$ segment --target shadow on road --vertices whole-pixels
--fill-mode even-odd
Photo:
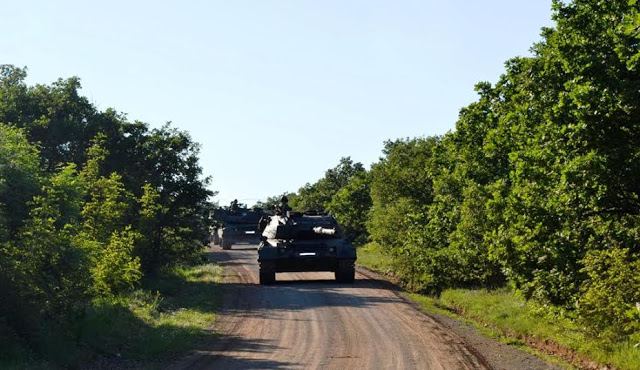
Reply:
[[[254,339],[249,339],[231,335],[220,335],[216,342],[210,343],[208,347],[203,347],[192,355],[177,362],[167,368],[171,370],[210,368],[210,364],[215,364],[215,368],[226,369],[273,369],[290,368],[291,364],[286,362],[253,358],[245,355],[243,358],[236,357],[229,354],[230,350],[248,354],[269,354],[282,349],[270,343],[273,341]]]
[[[238,303],[232,307],[224,308],[221,314],[229,314],[273,319],[288,311],[295,311],[310,310],[327,307],[340,307],[363,308],[388,304],[395,304],[403,302],[399,297],[375,294],[368,294],[368,292],[379,292],[379,285],[376,289],[367,281],[357,282],[355,286],[351,285],[347,286],[338,284],[332,281],[314,280],[305,280],[303,281],[283,281],[270,286],[240,283],[236,284],[228,284],[229,293],[234,295]]]
[[[217,369],[287,369],[291,368],[292,364],[272,360],[254,359],[249,359],[217,354],[207,355],[209,354],[203,354],[198,362],[205,364],[215,363]],[[189,366],[188,368],[198,369],[197,364],[195,367]],[[177,367],[175,369],[183,369],[186,367]],[[208,365],[203,365],[203,368],[208,368]]]
[[[224,305],[222,314],[249,316],[273,319],[281,313],[289,311],[298,311],[328,307],[348,307],[359,308],[388,304],[394,304],[404,302],[394,295],[379,294],[387,288],[375,280],[358,280],[353,284],[338,283],[332,278],[317,278],[319,274],[315,273],[309,273],[311,279],[291,280],[292,277],[304,277],[307,273],[278,273],[275,284],[267,286],[258,285],[255,281],[257,280],[256,254],[243,251],[222,251],[218,249],[213,249],[208,252],[210,258],[222,266],[231,268],[235,271],[243,271],[250,276],[253,280],[249,282],[227,283],[223,288],[229,292],[227,297],[233,297],[235,303],[231,305]],[[333,276],[328,273],[319,276]]]

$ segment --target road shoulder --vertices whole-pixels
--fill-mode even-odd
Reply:
[[[559,369],[572,368],[570,364],[562,363],[558,358],[558,363],[551,363],[556,359],[543,359],[531,353],[526,352],[522,349],[503,343],[498,340],[485,335],[472,325],[462,320],[444,315],[440,313],[428,311],[423,305],[412,299],[406,292],[387,277],[358,265],[357,272],[384,285],[402,299],[422,314],[426,315],[435,320],[447,329],[463,340],[467,348],[479,358],[481,358],[487,367],[497,370],[508,370],[512,369],[527,370]]]

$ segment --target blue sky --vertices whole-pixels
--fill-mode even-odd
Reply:
[[[528,55],[532,43],[539,41],[540,27],[551,26],[551,0],[419,1],[334,0],[314,1],[274,0],[178,1],[27,1],[2,1],[3,17],[0,26],[0,62],[29,67],[28,83],[49,83],[60,77],[80,76],[84,94],[101,109],[112,107],[128,114],[129,119],[149,122],[154,128],[170,120],[178,128],[189,131],[202,146],[201,161],[205,174],[213,177],[212,189],[220,192],[215,199],[225,204],[235,198],[248,203],[314,182],[346,155],[368,166],[379,159],[385,139],[443,134],[454,128],[459,109],[477,99],[473,87],[479,81],[495,82],[503,71],[505,60],[518,55]]]

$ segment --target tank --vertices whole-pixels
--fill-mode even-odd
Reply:
[[[225,250],[230,250],[234,244],[256,244],[260,243],[260,232],[258,228],[259,221],[265,214],[261,208],[254,208],[250,209],[242,204],[232,204],[232,206],[227,208],[220,208],[215,211],[213,217],[216,224],[213,229],[211,239],[214,244],[219,244]]]
[[[259,225],[262,232],[260,245],[258,251],[258,260],[260,268],[259,278],[260,284],[273,284],[276,280],[276,273],[284,272],[330,271],[335,273],[335,278],[338,282],[353,283],[355,276],[355,269],[354,264],[357,258],[356,250],[343,235],[340,226],[334,217],[326,214],[292,212],[288,210],[285,215],[277,215],[262,218]]]

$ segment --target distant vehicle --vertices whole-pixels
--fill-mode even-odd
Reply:
[[[216,223],[216,225],[212,231],[211,240],[214,244],[219,245],[225,250],[229,250],[235,244],[258,244],[260,241],[260,232],[258,229],[258,224],[261,217],[265,214],[261,208],[254,208],[250,209],[245,206],[234,201],[230,207],[216,209],[213,217]]]
[[[327,271],[335,272],[335,278],[338,282],[353,283],[355,276],[355,269],[354,264],[357,258],[355,249],[342,234],[341,228],[333,216],[311,212],[306,213],[287,211],[286,214],[264,217],[260,222],[260,228],[262,232],[261,241],[258,251],[258,260],[260,267],[259,280],[261,284],[273,284],[276,279],[276,273],[283,272]]]

